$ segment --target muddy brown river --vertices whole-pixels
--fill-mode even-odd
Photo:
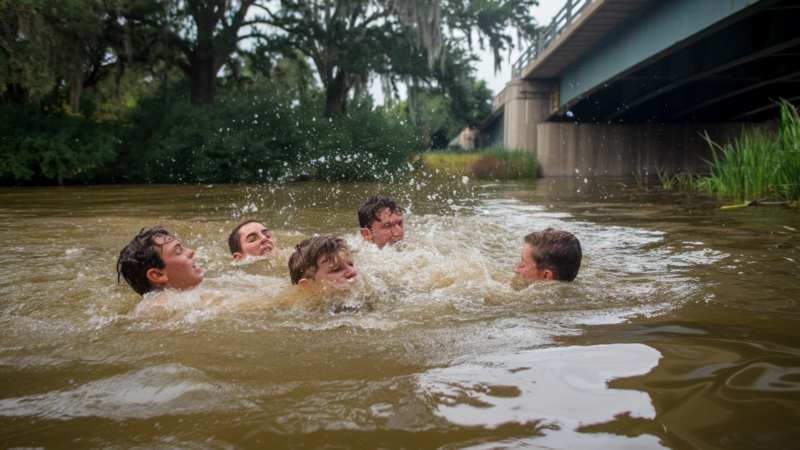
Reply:
[[[800,210],[758,207],[720,210],[725,201],[709,196],[637,188],[631,180],[542,179],[531,183],[442,181],[420,172],[402,183],[131,186],[0,188],[0,448],[239,449],[283,448],[480,449],[515,448],[575,449],[795,449],[800,436]],[[115,263],[120,250],[142,226],[166,225],[191,249],[206,272],[203,284],[188,292],[165,292],[141,298],[116,278]],[[353,245],[359,280],[347,289],[291,287],[286,264],[295,244],[316,233],[340,235]],[[584,257],[577,281],[524,284],[512,276],[526,234],[549,226],[573,232],[581,241]],[[390,195],[407,208],[404,248],[379,250],[359,242],[356,207],[371,194]],[[249,217],[263,220],[274,234],[278,253],[274,259],[233,266],[226,242],[231,228]]]

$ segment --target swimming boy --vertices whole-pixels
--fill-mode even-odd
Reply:
[[[378,248],[382,248],[387,244],[395,244],[403,239],[404,235],[403,220],[404,209],[390,199],[385,197],[370,197],[366,202],[359,207],[358,213],[360,228],[360,232],[364,241],[376,244]]]
[[[141,229],[139,233],[120,253],[117,264],[118,280],[121,275],[136,293],[143,296],[150,291],[168,289],[185,290],[193,287],[201,283],[203,279],[203,270],[196,266],[193,250],[183,247],[179,240],[168,230],[160,226],[152,228],[146,227]]]
[[[525,278],[534,279],[570,281],[575,279],[580,267],[582,256],[579,240],[572,234],[568,232],[548,228],[543,231],[530,233],[524,239],[525,244],[521,253],[521,261],[515,269],[515,273]]]
[[[235,262],[240,262],[249,256],[262,257],[267,257],[275,255],[275,246],[273,237],[265,225],[259,221],[255,220],[248,220],[239,225],[233,230],[228,239],[229,248]]]
[[[345,282],[353,280],[358,276],[357,272],[354,268],[352,253],[344,240],[331,236],[323,235],[305,239],[295,247],[296,249],[289,259],[289,268],[292,284],[305,285],[313,281],[320,280],[335,282]]]

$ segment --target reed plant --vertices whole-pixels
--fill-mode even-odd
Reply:
[[[506,180],[517,179],[535,179],[537,175],[538,165],[538,161],[535,153],[529,151],[519,150],[511,150],[501,147],[494,147],[481,152],[481,158],[472,165],[473,176],[478,179],[502,179]]]
[[[699,175],[696,179],[692,174],[686,172],[682,172],[675,175],[672,181],[673,185],[676,185],[679,190],[690,191],[697,191],[697,179],[699,179]]]
[[[664,190],[672,190],[675,184],[673,179],[669,177],[667,171],[662,168],[656,167],[655,169],[658,178],[661,183]]]
[[[636,182],[639,189],[643,189],[644,185],[643,186],[643,181],[641,171],[636,171],[638,172],[633,172],[632,174]]]
[[[708,161],[710,174],[698,180],[697,188],[725,196],[729,195],[738,200],[753,200],[765,197],[772,197],[776,200],[797,200],[800,195],[800,120],[796,108],[784,99],[779,102],[781,118],[777,136],[758,129],[750,135],[743,132],[741,138],[723,145],[713,142],[707,134],[702,135],[712,148],[712,160]]]

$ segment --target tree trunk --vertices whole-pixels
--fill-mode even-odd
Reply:
[[[191,94],[191,102],[197,104],[213,104],[216,84],[216,72],[214,69],[214,48],[197,48],[192,51],[190,62]]]
[[[82,91],[83,83],[83,73],[79,70],[75,70],[71,84],[70,89],[70,112],[73,114],[80,114],[80,100]]]
[[[426,123],[423,126],[423,148],[428,149],[430,148],[432,139],[432,136],[430,124]]]
[[[325,116],[329,118],[333,117],[342,116],[346,114],[347,99],[349,88],[346,83],[345,79],[345,75],[343,71],[339,71],[335,78],[331,82],[326,85],[326,99]]]

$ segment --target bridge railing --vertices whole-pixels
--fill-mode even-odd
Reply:
[[[562,34],[564,30],[572,24],[574,20],[580,16],[585,7],[592,3],[594,0],[567,0],[566,4],[558,12],[547,27],[536,35],[531,46],[521,56],[513,65],[513,78],[521,78],[522,70],[535,60],[554,42],[556,38]]]

